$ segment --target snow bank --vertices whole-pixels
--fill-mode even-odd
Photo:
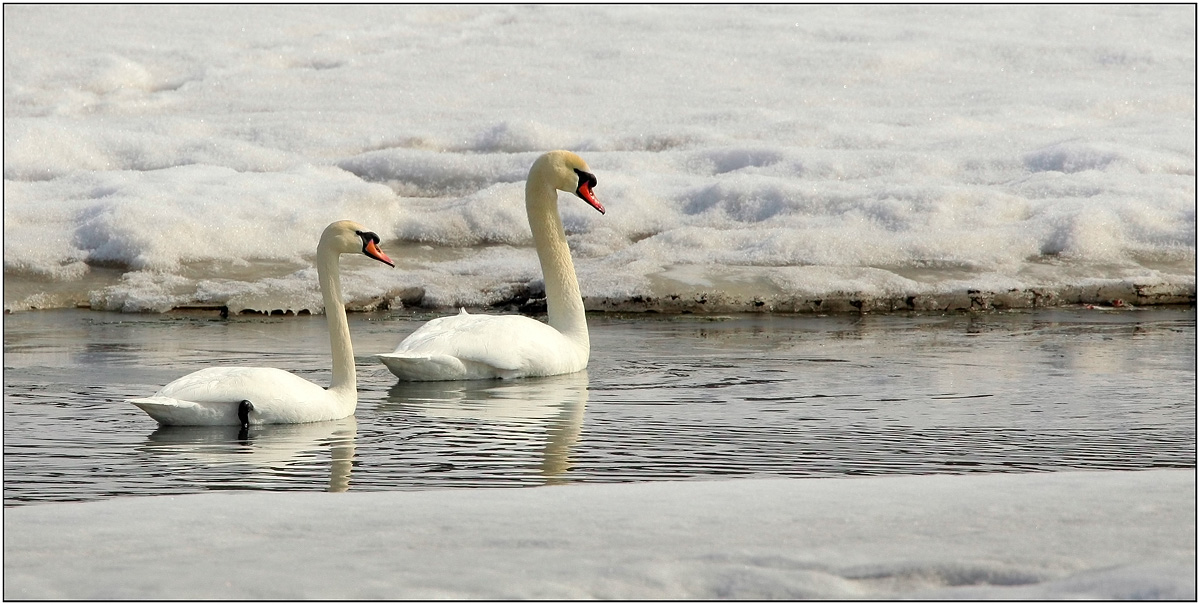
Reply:
[[[715,482],[670,482],[494,489],[326,494],[220,493],[173,497],[125,498],[93,503],[33,505],[5,511],[5,599],[755,599],[1195,599],[1195,471],[1144,471],[969,476],[919,476],[861,479],[750,479]]]
[[[395,292],[421,287],[423,307],[495,304],[538,281],[522,206],[522,181],[536,154],[556,147],[577,150],[597,173],[604,217],[565,194],[561,206],[589,308],[672,309],[671,297],[704,297],[713,310],[797,309],[816,299],[886,308],[893,297],[927,297],[929,308],[952,308],[972,290],[1043,302],[1077,299],[1093,280],[1136,303],[1195,301],[1195,6],[854,7],[550,6],[153,7],[16,5],[5,7],[5,275],[22,282],[5,309],[86,302],[106,309],[153,310],[189,303],[318,311],[299,279],[274,263],[311,264],[312,242],[330,220],[352,217],[412,257],[405,271],[374,271],[365,297],[392,302]],[[167,295],[123,282],[98,285],[88,276],[102,268],[161,272],[180,279]],[[825,279],[798,285],[770,275],[725,291],[720,277],[745,270],[756,275],[779,268],[813,269]],[[519,247],[519,267],[485,276],[493,246]],[[671,282],[680,267],[701,277],[696,285]],[[1165,285],[1167,296],[1137,294],[1151,285]],[[1084,302],[1110,301],[1097,291]]]

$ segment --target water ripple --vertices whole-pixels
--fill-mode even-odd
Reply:
[[[360,356],[360,406],[355,416],[341,421],[281,427],[160,428],[125,401],[183,373],[167,343],[190,337],[199,351],[221,351],[230,333],[253,338],[264,326],[231,322],[207,341],[179,321],[138,321],[120,335],[127,345],[100,346],[115,333],[106,328],[92,352],[103,352],[106,364],[76,364],[52,336],[59,321],[84,330],[96,314],[54,313],[42,328],[46,342],[27,326],[20,347],[6,347],[4,452],[5,505],[221,490],[406,490],[763,476],[822,477],[1196,467],[1194,311],[1186,323],[1168,312],[1161,321],[1139,320],[1136,331],[1121,323],[1041,322],[1036,314],[974,318],[876,318],[868,322],[812,318],[735,318],[723,321],[592,319],[593,361],[587,372],[532,380],[399,384],[367,356]],[[297,354],[232,352],[227,356],[294,370],[320,382],[329,372],[317,350],[325,336],[322,318],[296,318],[283,325]],[[383,321],[356,321],[356,342],[388,341],[412,326]]]

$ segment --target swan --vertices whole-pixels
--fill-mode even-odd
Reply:
[[[354,413],[357,402],[356,377],[352,346],[344,304],[341,299],[339,260],[341,254],[360,253],[394,267],[390,258],[379,249],[379,236],[354,222],[342,220],[331,224],[322,233],[317,249],[316,266],[330,335],[333,375],[331,386],[327,389],[286,371],[274,368],[252,367],[216,367],[203,369],[184,376],[164,386],[153,396],[128,400],[163,425],[243,425],[304,423],[342,419]]]
[[[568,151],[559,150],[546,153],[535,160],[528,173],[525,192],[527,215],[544,279],[547,304],[548,324],[520,315],[472,315],[463,310],[457,315],[438,318],[425,324],[402,341],[392,353],[379,355],[380,360],[402,381],[418,381],[506,378],[568,374],[587,368],[590,350],[589,335],[579,286],[558,209],[558,190],[573,193],[603,214],[605,210],[592,191],[598,181],[580,156]]]

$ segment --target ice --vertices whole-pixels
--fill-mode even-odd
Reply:
[[[495,305],[513,291],[536,290],[538,277],[522,206],[524,177],[534,157],[554,147],[577,150],[597,173],[604,216],[564,193],[560,204],[588,308],[673,308],[671,300],[706,298],[712,310],[819,309],[833,304],[914,307],[902,301],[926,296],[928,309],[959,307],[972,291],[1013,304],[1192,302],[1195,290],[1195,8],[1187,5],[966,7],[856,6],[550,6],[158,7],[6,6],[4,176],[6,310],[91,303],[133,311],[199,303],[237,308],[321,310],[302,280],[318,234],[331,220],[349,218],[367,225],[407,256],[400,270],[372,269],[360,299],[398,305],[397,292],[423,289],[428,297],[408,301],[426,307]],[[142,270],[170,277],[120,279]],[[749,274],[728,291],[729,274]]]
[[[967,476],[918,476],[860,479],[749,479],[408,492],[284,493],[246,492],[116,499],[102,502],[31,505],[5,510],[5,599],[693,599],[1195,599],[1195,473],[1193,469]]]

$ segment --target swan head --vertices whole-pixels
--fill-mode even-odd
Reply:
[[[379,247],[380,240],[379,236],[365,227],[353,221],[341,220],[330,224],[323,232],[318,249],[332,249],[339,254],[352,253],[360,253],[394,267],[394,263]]]
[[[602,213],[605,213],[605,207],[595,198],[593,190],[598,181],[584,160],[574,153],[562,149],[545,153],[535,161],[530,171],[530,181],[533,182],[535,177],[547,180],[555,189],[574,194]]]

